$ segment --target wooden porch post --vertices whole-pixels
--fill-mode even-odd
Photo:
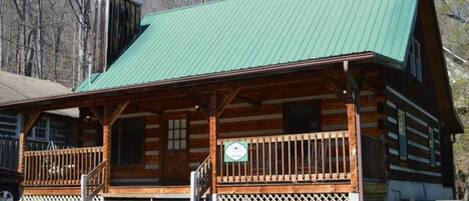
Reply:
[[[350,162],[351,184],[352,191],[355,193],[358,193],[358,200],[363,200],[363,181],[362,170],[361,141],[360,109],[360,87],[353,77],[352,73],[349,68],[349,64],[348,60],[343,62],[343,67],[347,84],[347,91],[351,99],[348,100],[346,104],[347,109],[348,123],[349,140]]]
[[[103,160],[105,163],[105,178],[104,193],[107,193],[109,187],[111,183],[111,156],[112,130],[112,126],[114,123],[125,109],[129,103],[129,101],[126,101],[113,108],[109,106],[105,106],[104,108],[103,117],[103,129],[102,127],[103,133]]]
[[[19,140],[18,167],[18,172],[23,173],[24,171],[24,154],[27,149],[26,143],[27,141],[27,135],[31,128],[33,127],[37,120],[40,115],[40,112],[35,112],[30,115],[29,118],[26,112],[22,112],[21,115],[21,127],[19,136]]]
[[[347,109],[348,123],[349,145],[350,161],[351,186],[353,192],[358,192],[358,172],[357,151],[357,142],[356,121],[356,107],[354,103],[347,103],[346,105]]]
[[[110,174],[111,146],[111,128],[112,126],[110,120],[110,114],[111,112],[109,107],[105,107],[104,110],[102,129],[103,135],[103,162],[105,162],[105,179],[104,189],[104,193],[108,193],[108,188],[110,185]]]
[[[214,92],[210,95],[209,112],[209,141],[210,147],[209,152],[210,150],[211,171],[210,192],[212,196],[216,199],[217,189],[217,171],[216,167],[217,161],[216,154],[216,150],[218,134],[218,122],[217,101],[217,97],[215,92]]]

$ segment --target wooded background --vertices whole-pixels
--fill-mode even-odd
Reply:
[[[97,44],[95,31],[100,24],[96,24],[98,0],[0,0],[0,66],[1,70],[28,76],[55,81],[71,88],[75,87],[87,77],[89,67],[95,72],[97,61],[96,50]],[[207,0],[144,0],[139,2],[143,4],[143,14],[204,2]]]
[[[456,137],[454,145],[454,149],[456,169],[456,174],[457,192],[460,199],[469,200],[469,113],[469,52],[469,0],[435,0],[437,7],[439,24],[444,47],[465,61],[461,62],[453,62],[449,59],[452,55],[447,54],[447,65],[450,77],[453,94],[454,103],[457,109],[460,118],[465,128],[465,133]]]
[[[97,27],[95,23],[96,15],[96,0],[0,0],[0,66],[1,70],[7,71],[33,77],[55,81],[71,88],[76,87],[81,81],[87,77],[89,68],[96,69],[96,36],[94,32]],[[468,133],[469,121],[469,74],[469,15],[469,0],[435,0],[437,7],[442,39],[445,48],[462,59],[462,62],[454,62],[448,59],[448,66],[455,104],[466,130],[466,134],[458,136],[454,145],[457,173],[458,193],[469,200],[469,153],[469,137]],[[147,13],[175,8],[204,2],[209,0],[139,0],[142,4],[142,15]]]

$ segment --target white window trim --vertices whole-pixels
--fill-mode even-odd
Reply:
[[[414,78],[421,82],[423,81],[422,68],[422,58],[421,43],[414,37],[412,40],[411,48],[410,53],[411,63],[410,64],[411,68],[411,73]],[[413,65],[415,69],[412,69],[412,67]]]
[[[42,118],[37,121],[41,120],[45,120],[46,122],[45,138],[40,138],[36,137],[36,126],[33,127],[30,132],[31,132],[31,136],[28,137],[28,140],[31,140],[45,142],[49,142],[50,140],[50,118],[46,117],[40,117]]]
[[[436,165],[436,153],[435,142],[435,138],[434,134],[433,129],[432,127],[428,127],[429,137],[429,161],[432,167],[435,167]]]
[[[399,152],[399,156],[401,160],[407,160],[408,158],[408,153],[407,140],[406,115],[405,111],[398,109],[397,112],[397,124],[398,132]],[[405,155],[402,154],[404,153],[401,153],[401,146],[403,146],[401,143],[401,139],[402,137],[405,138]],[[403,118],[403,122],[400,121],[400,114],[402,114],[404,119]],[[399,128],[403,125],[403,129]],[[401,131],[402,129],[402,133]]]

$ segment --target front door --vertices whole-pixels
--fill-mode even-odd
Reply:
[[[164,168],[163,175],[163,183],[170,184],[187,184],[189,181],[190,172],[189,168],[188,159],[187,122],[187,118],[181,118],[177,119],[168,119],[166,123],[165,134],[165,146],[163,166]]]

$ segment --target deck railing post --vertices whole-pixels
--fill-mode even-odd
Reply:
[[[19,142],[18,146],[19,150],[18,155],[18,172],[23,173],[24,173],[25,169],[24,160],[24,154],[27,149],[27,139],[26,135],[34,125],[38,118],[40,114],[40,112],[34,112],[28,115],[28,113],[22,111],[21,116],[21,127],[19,137]],[[26,117],[29,116],[29,118]]]
[[[198,185],[197,177],[197,173],[196,171],[192,171],[190,175],[190,201],[197,201],[198,196],[197,193],[197,183]]]
[[[86,201],[88,200],[87,189],[88,178],[86,174],[82,174],[84,175],[81,175],[81,179],[80,183],[81,189],[81,201]]]

